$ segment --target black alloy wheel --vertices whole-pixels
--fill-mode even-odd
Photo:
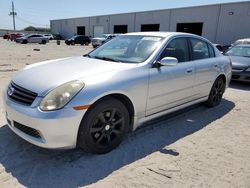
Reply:
[[[221,78],[223,77],[218,77],[220,78],[217,78],[213,85],[209,95],[209,97],[206,103],[207,106],[209,107],[213,107],[219,105],[222,99],[223,94],[225,90],[225,84],[223,79]]]
[[[129,115],[127,110],[125,106],[118,100],[114,98],[109,97],[93,105],[89,110],[83,119],[81,123],[78,135],[78,145],[84,150],[91,153],[98,153],[96,154],[106,153],[112,150],[118,146],[121,142],[128,131],[129,123]]]

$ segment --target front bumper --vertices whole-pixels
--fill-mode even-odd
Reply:
[[[74,148],[76,145],[78,130],[81,121],[84,114],[87,110],[77,111],[72,108],[65,108],[56,111],[46,112],[41,111],[38,107],[26,106],[17,103],[8,98],[6,92],[4,92],[4,103],[6,111],[6,118],[9,126],[12,131],[25,140],[35,145],[45,148]],[[40,135],[37,138],[34,134],[30,134],[29,135],[30,131],[23,131],[26,129],[20,129],[20,127],[14,125],[20,125],[24,126],[28,130],[35,130],[35,133]],[[38,97],[33,103],[37,102],[42,99]]]
[[[232,76],[231,80],[235,80],[247,82],[250,82],[250,73],[248,72],[244,72],[246,71],[240,72],[234,71],[232,72]]]

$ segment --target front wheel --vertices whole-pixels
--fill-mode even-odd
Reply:
[[[208,100],[204,103],[209,107],[214,107],[219,105],[222,99],[223,94],[225,90],[225,83],[223,79],[221,78],[223,77],[218,77],[215,81],[211,89]]]
[[[28,42],[27,40],[24,40],[20,43],[25,44],[29,43]]]
[[[78,139],[77,143],[84,151],[97,154],[101,154],[106,153],[112,150],[118,146],[122,141],[124,137],[128,131],[129,125],[129,114],[126,108],[123,103],[116,99],[111,97],[109,97],[93,105],[89,110],[81,122],[78,134]]]

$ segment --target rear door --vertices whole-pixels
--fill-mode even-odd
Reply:
[[[35,39],[34,37],[37,35],[30,35],[27,40],[28,40],[29,43],[34,43]]]
[[[190,52],[187,38],[181,37],[183,38],[176,38],[170,41],[160,56],[158,60],[160,60],[165,57],[173,57],[177,58],[179,62],[176,66],[163,66],[156,68],[151,68],[150,71],[149,90],[147,107],[146,114],[147,116],[183,104],[193,100],[193,87],[195,79],[195,67],[194,62],[190,61]]]
[[[219,65],[215,56],[214,48],[208,43],[207,42],[200,39],[193,38],[189,38],[191,50],[191,57],[194,63],[195,63],[196,71],[196,77],[194,87],[194,91],[196,95],[197,98],[205,97],[209,94],[210,90],[215,79],[218,74],[219,70]]]

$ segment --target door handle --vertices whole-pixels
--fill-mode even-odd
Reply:
[[[187,69],[186,72],[188,73],[192,73],[193,71],[193,69]]]

